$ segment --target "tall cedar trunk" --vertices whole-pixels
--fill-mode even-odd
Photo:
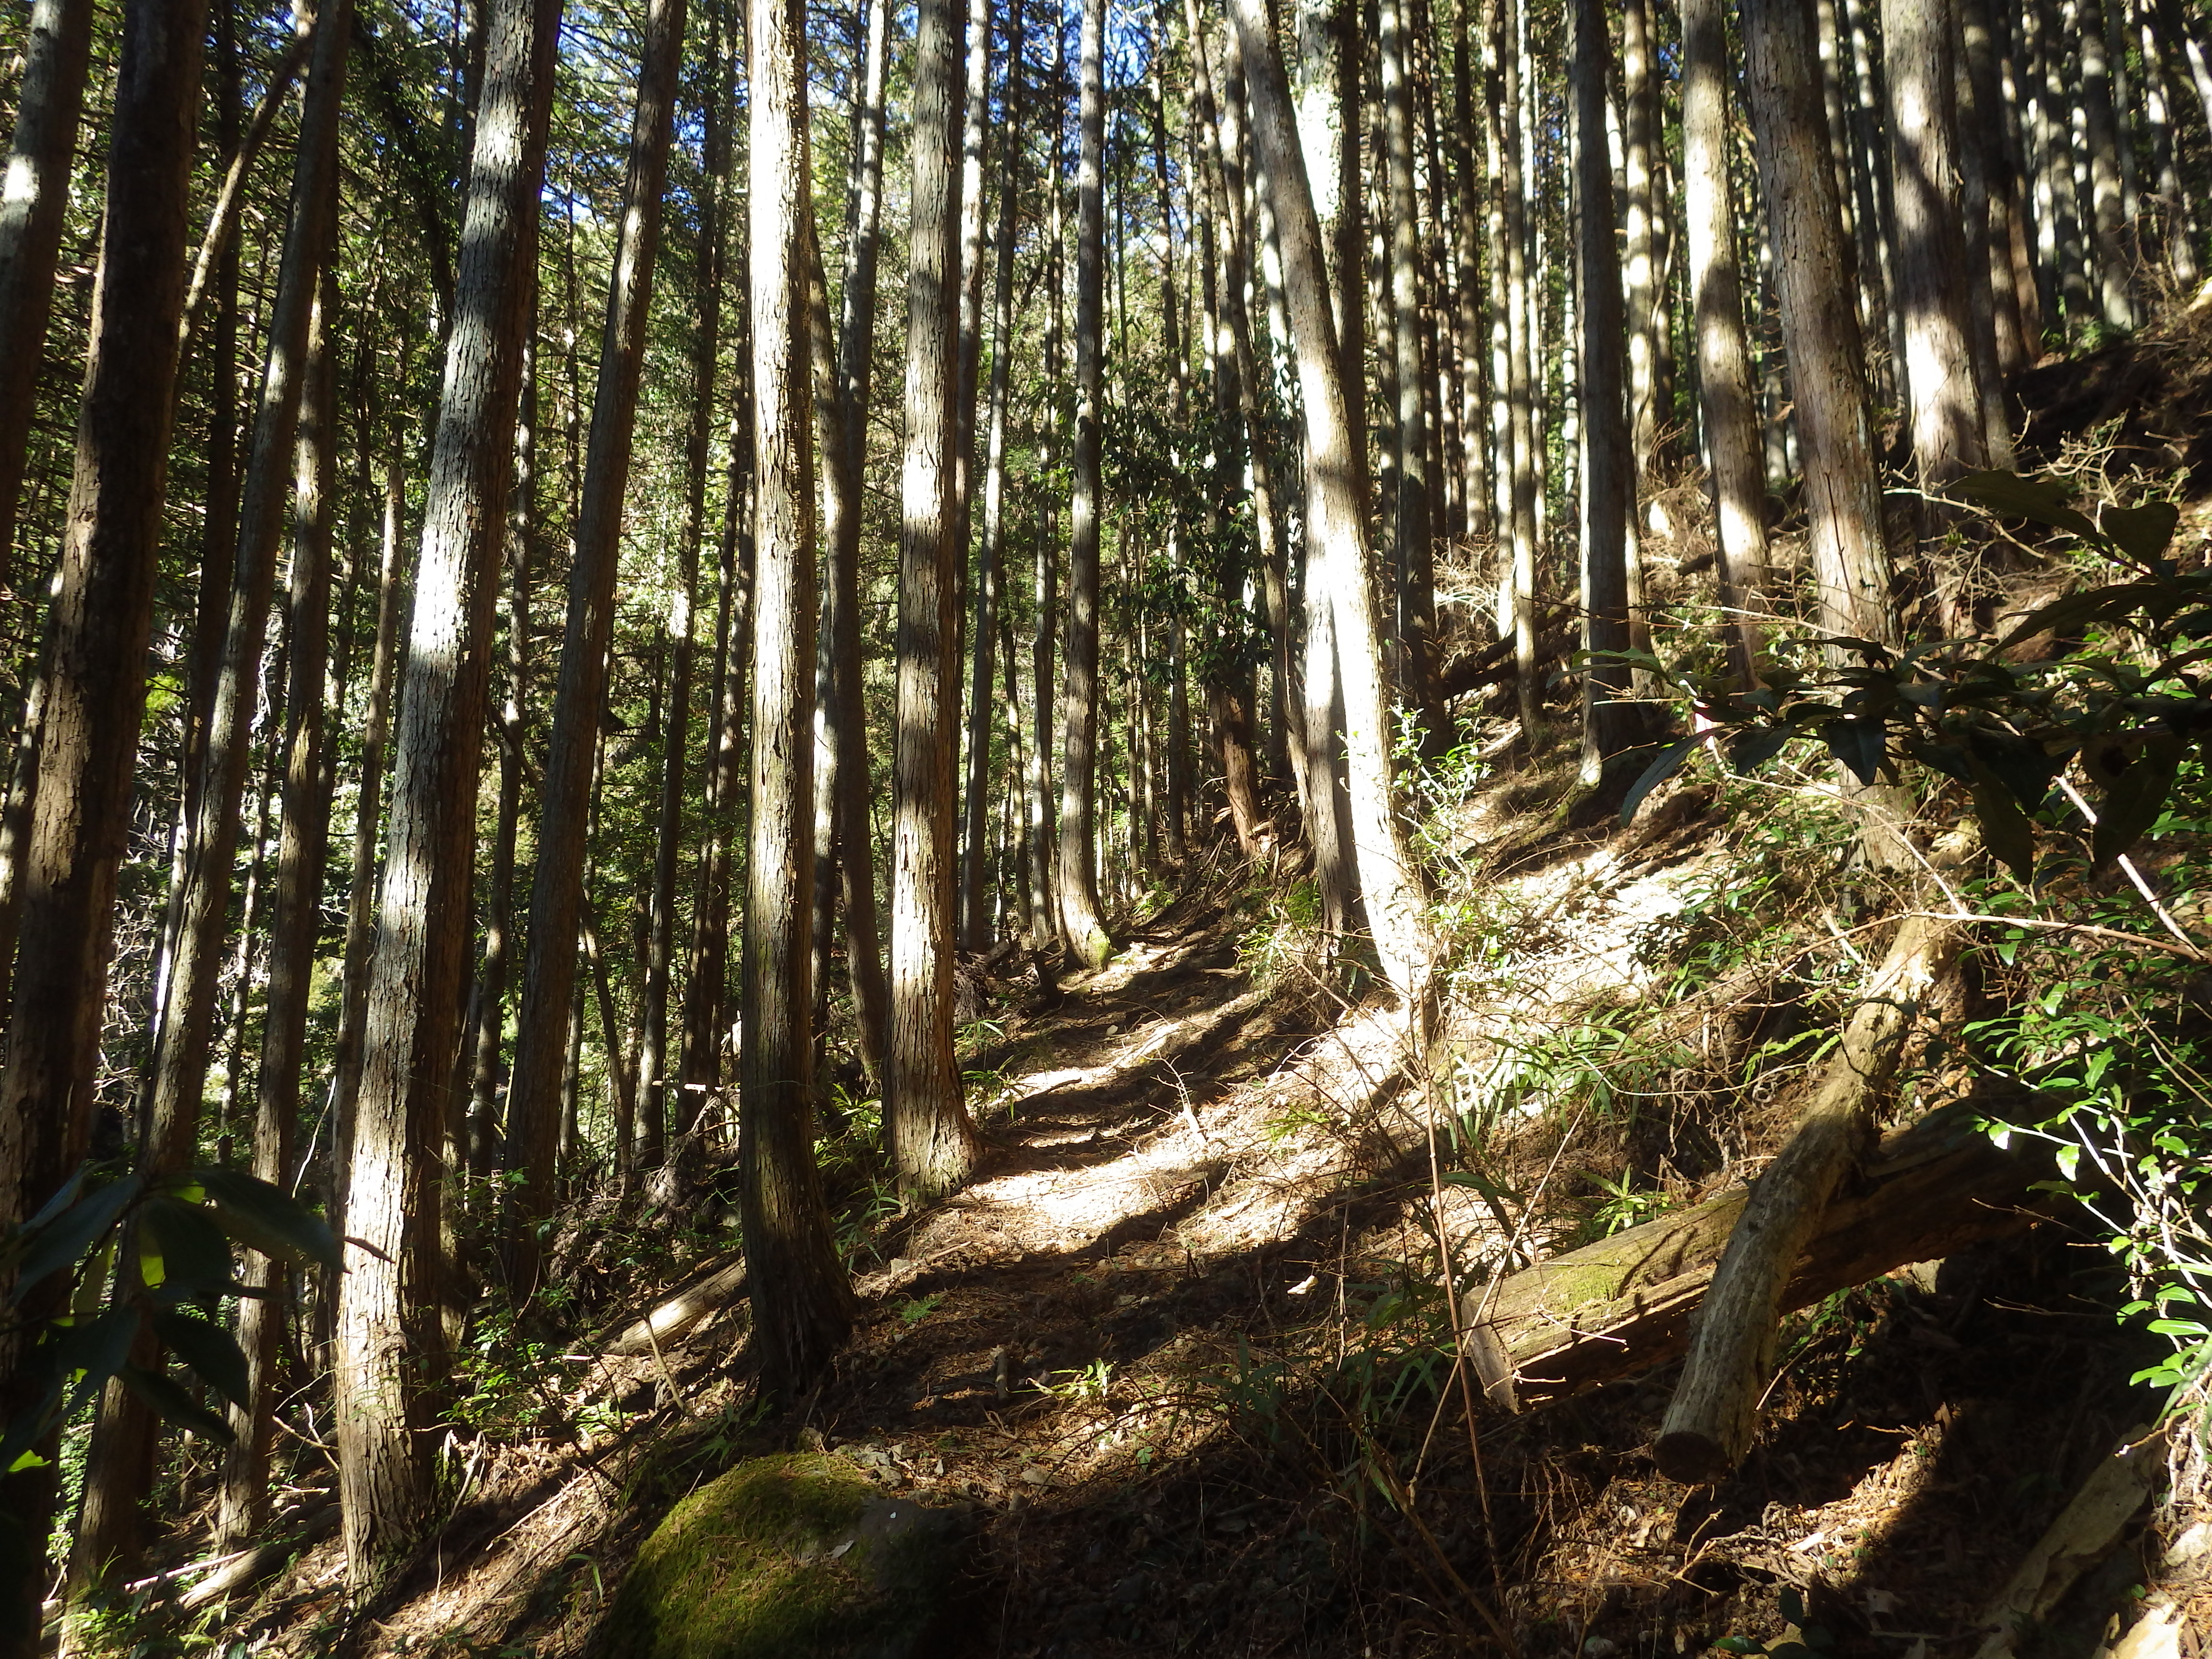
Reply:
[[[89,1142],[118,871],[126,842],[164,507],[185,272],[187,192],[200,93],[205,0],[131,0],[122,16],[99,270],[91,306],[90,337],[39,736],[39,786],[26,848],[19,954],[0,1103],[0,1228],[17,1226],[49,1200],[84,1157]],[[0,1473],[0,1655],[27,1659],[37,1652],[47,1545],[58,1491],[59,1451],[48,1436],[38,1465]],[[61,1312],[66,1276],[52,1276],[16,1301],[9,1328],[0,1334],[0,1419],[11,1421],[33,1404],[43,1377],[24,1337]]]
[[[693,275],[694,332],[690,422],[686,434],[684,515],[678,559],[684,588],[684,648],[688,670],[700,558],[706,527],[706,497],[720,350],[723,246],[722,216],[729,165],[726,82],[721,54],[721,6],[709,5],[702,108],[703,165]],[[683,1060],[664,1091],[677,1175],[685,1180],[701,1150],[699,1122],[709,1091],[719,1080],[719,1022],[698,1018],[699,993],[687,981],[680,1017]],[[725,789],[715,759],[728,649],[729,593],[726,582],[720,584],[713,662],[708,689],[708,758],[702,769],[705,795],[699,868],[703,877],[719,850],[720,806]],[[669,910],[673,910],[674,836],[681,819],[666,793],[672,777],[680,790],[688,736],[689,696],[668,721],[662,807],[662,836],[671,843]],[[717,969],[703,963],[697,945],[705,924],[695,902],[688,974]],[[714,896],[702,885],[695,890],[701,903]],[[708,1052],[694,1059],[695,1044]],[[664,998],[669,972],[663,967]],[[661,872],[656,848],[656,882]]]
[[[956,483],[959,225],[957,149],[962,125],[962,21],[957,0],[921,0],[915,70],[908,326],[897,635],[890,1030],[884,1109],[885,1133],[900,1187],[918,1195],[942,1192],[966,1176],[978,1150],[954,1055],[952,938],[954,793],[959,681]]]
[[[1652,465],[1664,411],[1659,407],[1657,331],[1663,326],[1663,299],[1656,258],[1656,241],[1662,234],[1654,174],[1659,97],[1650,0],[1622,0],[1620,55],[1623,251],[1630,422],[1632,443],[1632,510]]]
[[[686,1131],[696,1130],[701,1114],[721,1096],[726,1017],[732,835],[739,788],[741,700],[750,627],[740,588],[750,567],[741,572],[738,555],[740,524],[749,523],[750,481],[750,393],[748,306],[739,304],[732,318],[738,374],[731,404],[726,497],[717,548],[717,605],[703,823],[683,1012],[684,1046],[680,1073]],[[734,218],[731,161],[737,51],[724,46],[730,32],[725,0],[710,0],[707,71],[714,80],[703,124],[706,199],[712,200],[716,289],[720,290],[733,261],[727,227]],[[568,1163],[574,1140],[574,1084],[564,1072],[561,1164]],[[580,981],[571,997],[571,1055],[580,1053],[582,989]]]
[[[1060,703],[1061,781],[1056,895],[1061,934],[1078,961],[1094,967],[1104,963],[1112,948],[1099,906],[1096,828],[1099,706],[1099,509],[1103,367],[1104,122],[1103,78],[1103,0],[1083,0],[1079,67],[1075,389],[1066,616]]]
[[[1394,438],[1395,499],[1392,504],[1396,608],[1394,631],[1400,653],[1399,696],[1425,719],[1425,746],[1437,746],[1444,737],[1437,712],[1429,707],[1434,607],[1429,438],[1421,338],[1425,282],[1415,172],[1411,32],[1405,19],[1410,0],[1378,0],[1380,92],[1384,119],[1389,210],[1389,282],[1397,392]]]
[[[827,556],[819,648],[828,666],[827,696],[817,718],[824,738],[817,759],[830,770],[817,789],[831,796],[836,863],[817,872],[817,913],[829,908],[830,880],[842,880],[848,974],[863,1069],[872,1086],[884,1087],[889,1012],[875,882],[872,768],[865,721],[860,586],[862,489],[872,374],[885,121],[884,84],[890,23],[888,0],[862,0],[866,40],[860,100],[855,111],[854,165],[849,198],[837,364],[839,450],[823,455]]]
[[[2198,281],[2199,270],[2193,240],[2193,205],[2181,176],[2181,129],[2177,118],[2176,83],[2172,73],[2172,58],[2180,43],[2164,40],[2148,9],[2140,7],[2136,22],[2145,74],[2145,118],[2151,137],[2160,215],[2162,219],[2168,268],[2178,288],[2191,287]]]
[[[1893,641],[1899,632],[1868,415],[1863,350],[1846,276],[1849,268],[1821,106],[1810,0],[1747,0],[1742,12],[1749,100],[1803,471],[1819,625],[1832,634]]]
[[[805,14],[799,0],[755,0],[750,9],[750,233],[754,438],[757,459],[757,588],[753,656],[751,811],[745,908],[740,1085],[741,1209],[762,1389],[771,1399],[789,1399],[822,1374],[851,1326],[851,1291],[836,1250],[814,1159],[813,1055],[808,920],[811,887],[812,698],[816,608],[805,253],[811,205],[805,91]]]
[[[2121,133],[2115,109],[2114,86],[2116,63],[2106,39],[2105,0],[2081,0],[2075,37],[2080,54],[2079,92],[2090,185],[2098,304],[2103,321],[2112,329],[2132,329],[2139,320],[2132,285],[2132,258],[2129,246],[2130,216],[2124,202]]]
[[[701,513],[695,515],[687,503],[685,528],[678,546],[678,567],[669,625],[671,659],[661,736],[661,778],[641,1015],[640,1110],[644,1121],[644,1158],[648,1167],[659,1168],[668,1160],[667,1136],[681,1127],[672,1121],[667,1069],[668,1007],[675,938],[677,868],[684,835],[684,781],[688,757],[701,517],[703,514],[704,419],[694,415],[700,466],[690,476],[701,498]],[[695,383],[693,396],[699,405],[712,407],[712,357],[708,357],[704,384]]]
[[[1059,937],[1054,830],[1051,782],[1056,704],[1054,676],[1059,617],[1057,492],[1039,491],[1038,526],[1032,561],[1031,737],[1024,781],[1027,854],[1033,904],[1029,929],[1031,951],[1042,951]],[[1066,258],[1064,211],[1065,122],[1055,119],[1051,125],[1050,164],[1047,172],[1048,215],[1046,266],[1048,306],[1043,353],[1044,385],[1049,392],[1041,447],[1048,470],[1063,457],[1060,387],[1064,368],[1063,334]],[[1061,25],[1054,29],[1054,62],[1050,100],[1055,109],[1064,106],[1067,97],[1066,31]]]
[[[1568,82],[1573,89],[1571,129],[1575,173],[1581,481],[1581,579],[1583,631],[1582,778],[1596,784],[1607,760],[1632,745],[1640,735],[1637,706],[1628,703],[1629,674],[1617,656],[1629,646],[1628,537],[1636,487],[1627,411],[1627,329],[1613,212],[1613,170],[1605,133],[1608,45],[1601,0],[1576,0]]]
[[[1462,504],[1456,533],[1480,538],[1496,536],[1494,460],[1485,410],[1483,321],[1487,295],[1479,260],[1484,240],[1474,148],[1477,128],[1474,113],[1476,64],[1472,49],[1470,18],[1476,0],[1454,0],[1454,99],[1449,149],[1452,161],[1453,216],[1456,289],[1450,309],[1454,349],[1458,357],[1460,380],[1459,434]]]
[[[386,465],[377,621],[369,690],[360,742],[358,786],[352,844],[338,1031],[333,1046],[331,1099],[333,1143],[331,1218],[335,1229],[343,1233],[347,1182],[349,1178],[368,988],[368,972],[374,939],[374,902],[392,695],[400,650],[400,629],[409,606],[404,526],[404,479],[396,456]],[[324,1287],[324,1300],[334,1310],[337,1287],[334,1283]]]
[[[685,10],[684,0],[653,0],[648,10],[624,192],[624,208],[608,301],[575,531],[565,633],[542,790],[526,965],[508,1103],[510,1164],[519,1172],[507,1225],[512,1283],[525,1295],[535,1288],[538,1261],[537,1226],[555,1202],[563,1033],[576,965],[585,841],[606,686],[623,510],[630,465],[637,395],[645,349]]]
[[[419,1534],[434,1491],[427,1425],[429,1389],[446,1376],[439,1308],[440,1141],[466,964],[477,782],[490,665],[491,623],[507,514],[561,0],[493,0],[441,404],[432,447],[414,609],[397,721],[391,822],[373,955],[346,1223],[349,1240],[337,1338],[339,1474],[349,1572],[364,1588],[389,1570]]]
[[[93,0],[33,0],[27,33],[21,43],[23,64],[3,191],[0,191],[0,586],[14,586],[13,545],[29,433],[38,404],[37,387],[54,289],[54,272],[70,194],[70,174],[88,65],[94,12]]]
[[[977,608],[995,601],[994,576],[972,553],[976,468],[975,447],[984,317],[982,311],[984,182],[992,29],[990,0],[969,0],[964,59],[965,76],[961,181],[958,380],[955,409],[954,545],[963,565],[963,591]],[[969,868],[979,869],[988,850],[981,845],[987,821],[988,787],[971,796],[963,779],[960,785],[951,923],[954,941],[963,948],[978,949],[970,931]],[[970,752],[964,778],[988,781],[988,725],[955,716]],[[988,686],[992,640],[968,623],[965,642],[975,665],[969,681]]]
[[[969,951],[988,950],[994,932],[991,902],[992,848],[987,844],[990,735],[998,724],[993,696],[1000,592],[1003,579],[1006,426],[1013,321],[1013,264],[1019,143],[1021,0],[1012,0],[1008,21],[1009,50],[1002,94],[1007,128],[1000,137],[1002,165],[998,217],[994,237],[994,263],[991,311],[994,343],[988,397],[981,534],[973,583],[973,614],[963,878],[963,942]]]
[[[1530,328],[1527,210],[1528,180],[1525,178],[1522,53],[1516,41],[1521,25],[1522,0],[1506,0],[1492,35],[1493,117],[1491,137],[1504,154],[1498,184],[1503,198],[1504,301],[1507,317],[1507,389],[1510,458],[1503,466],[1507,475],[1511,545],[1511,612],[1519,709],[1523,744],[1534,749],[1540,736],[1543,708],[1536,673],[1536,592],[1540,502],[1537,472],[1540,425],[1535,417],[1534,356]],[[1498,126],[1493,112],[1502,106],[1504,126]]]
[[[2010,307],[2009,228],[2002,160],[2002,116],[1996,96],[1985,0],[1955,0],[1951,9],[1953,70],[1968,320],[1980,434],[1986,461],[2009,469],[2013,459],[2002,378],[2004,370],[1999,337],[1999,312]],[[2008,244],[2001,258],[1995,237],[2003,235]],[[1992,130],[2001,139],[1995,146],[1984,139]],[[2002,326],[2009,337],[2014,325],[2009,319]]]
[[[536,429],[538,418],[534,315],[526,336],[523,382],[519,401],[515,469],[506,542],[507,585],[507,668],[505,696],[493,728],[500,763],[491,866],[487,884],[482,961],[479,969],[468,1090],[466,1151],[470,1201],[480,1212],[485,1204],[501,1130],[498,1117],[498,1090],[514,949],[514,894],[526,761],[532,543],[536,533]]]
[[[1307,435],[1308,601],[1326,594],[1331,610],[1343,699],[1351,805],[1359,880],[1382,970],[1410,1008],[1425,1003],[1429,952],[1422,933],[1420,898],[1391,799],[1389,738],[1380,664],[1379,630],[1367,571],[1369,548],[1354,453],[1351,407],[1327,295],[1317,221],[1292,121],[1287,86],[1262,0],[1237,0],[1236,17],[1256,149],[1266,179],[1280,242]]]
[[[1953,73],[1954,48],[1950,0],[1882,0],[1881,11],[1895,219],[1896,301],[1902,316],[1906,349],[1904,370],[1915,458],[1923,489],[1936,489],[1985,461],[1981,402],[1971,345],[1971,321],[1962,272],[1971,280],[1980,275],[1967,265],[1959,173],[1959,143]]]
[[[1683,198],[1703,429],[1717,534],[1719,600],[1731,626],[1733,658],[1739,679],[1749,688],[1763,640],[1759,620],[1767,586],[1766,496],[1759,429],[1753,392],[1735,240],[1736,217],[1730,179],[1725,0],[1681,0],[1681,118],[1684,145]]]
[[[330,336],[337,297],[332,266],[337,218],[335,198],[325,204],[321,289],[302,372],[307,384],[296,438],[289,605],[282,831],[269,942],[268,987],[257,1082],[252,1167],[257,1178],[283,1187],[292,1180],[306,1032],[321,917],[321,889],[327,860],[330,775],[324,750],[336,471],[335,377]],[[240,1299],[236,1337],[247,1362],[248,1403],[230,1413],[236,1438],[226,1462],[216,1536],[218,1549],[238,1548],[266,1526],[279,1340],[287,1302],[283,1267],[255,1252],[245,1265],[244,1283],[269,1295]]]

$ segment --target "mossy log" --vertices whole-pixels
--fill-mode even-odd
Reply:
[[[1468,1296],[1471,1354],[1490,1399],[1510,1410],[1522,1409],[1671,1361],[1686,1350],[1692,1325],[1749,1195],[1741,1188],[1536,1266]],[[1791,1311],[1915,1261],[1932,1260],[2029,1226],[2053,1200],[2029,1188],[2053,1174],[2048,1146],[2021,1137],[2000,1148],[1978,1126],[1983,1111],[1965,1103],[1940,1110],[1886,1139],[1861,1176],[1827,1206],[1786,1279],[1781,1309]]]
[[[1959,921],[1917,911],[1906,915],[1825,1066],[1813,1099],[1786,1145],[1753,1185],[1698,1310],[1684,1372],[1653,1448],[1660,1470],[1676,1480],[1705,1481],[1723,1478],[1737,1466],[1751,1443],[1759,1405],[1771,1374],[1787,1281],[1841,1183],[1870,1149],[1889,1099],[1906,1040],[1921,1010],[1954,966],[1964,938]],[[1940,841],[1929,862],[1935,872],[1963,871],[1980,851],[1978,830],[1971,821]]]

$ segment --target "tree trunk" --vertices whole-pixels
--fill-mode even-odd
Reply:
[[[1732,654],[1739,680],[1747,689],[1753,684],[1763,635],[1759,621],[1767,587],[1766,495],[1738,269],[1729,149],[1727,32],[1723,0],[1681,0],[1681,118],[1684,146],[1683,197],[1703,428],[1717,533],[1720,599],[1732,633]]]
[[[2132,284],[2132,261],[2128,246],[2130,216],[2124,202],[2121,137],[2113,97],[2114,62],[2106,37],[2104,0],[2081,0],[2076,36],[2080,55],[2079,100],[2085,124],[2099,306],[2103,322],[2112,330],[2130,330],[2140,321]]]
[[[1382,970],[1410,1009],[1425,1003],[1429,966],[1418,888],[1390,797],[1390,755],[1375,605],[1366,574],[1369,552],[1353,443],[1354,427],[1322,265],[1318,225],[1292,122],[1288,92],[1263,0],[1237,0],[1236,18],[1257,152],[1267,179],[1281,246],[1307,436],[1308,596],[1328,595],[1344,705],[1352,816],[1359,880]]]
[[[1960,473],[1984,465],[1981,404],[1971,343],[1971,325],[1962,274],[1978,275],[1967,264],[1959,172],[1959,138],[1954,100],[1951,9],[1947,0],[1882,0],[1881,10],[1896,231],[1896,301],[1902,315],[1906,349],[1904,373],[1917,466],[1923,490],[1938,489]]]
[[[1574,90],[1571,128],[1575,173],[1582,518],[1580,544],[1583,631],[1582,780],[1596,785],[1606,761],[1641,740],[1641,709],[1628,702],[1631,674],[1617,656],[1630,646],[1628,544],[1635,490],[1626,375],[1628,342],[1613,211],[1612,167],[1605,134],[1608,45],[1601,0],[1576,0],[1569,81]]]
[[[884,1088],[889,1013],[875,880],[874,834],[869,818],[873,791],[863,692],[860,574],[863,481],[872,375],[885,120],[884,88],[890,26],[889,0],[865,0],[866,57],[854,133],[855,164],[848,208],[847,247],[837,362],[839,453],[824,454],[826,535],[829,542],[820,647],[830,671],[819,726],[828,741],[817,750],[830,775],[817,784],[831,796],[836,862],[817,872],[817,906],[827,909],[830,878],[842,878],[848,975],[864,1073],[873,1088]]]
[[[14,586],[13,544],[28,437],[38,402],[37,391],[54,287],[54,272],[70,194],[70,176],[88,64],[94,6],[92,0],[33,0],[21,46],[23,64],[3,191],[0,191],[0,586]]]
[[[1899,637],[1888,554],[1884,539],[1863,375],[1864,356],[1846,276],[1849,265],[1826,143],[1809,0],[1746,0],[1743,15],[1749,99],[1804,476],[1819,625],[1831,634],[1888,641]]]
[[[1397,393],[1394,440],[1395,499],[1392,504],[1396,609],[1394,630],[1400,654],[1399,701],[1424,720],[1424,751],[1440,753],[1449,735],[1431,697],[1434,617],[1431,482],[1428,462],[1430,443],[1422,341],[1427,274],[1422,252],[1415,170],[1412,40],[1405,15],[1411,0],[1378,0],[1378,50],[1388,181],[1389,290]]]
[[[2007,347],[2016,368],[2021,356],[2012,280],[2008,192],[1995,63],[1985,0],[1954,0],[1953,70],[1966,277],[1967,314],[1982,444],[1987,464],[2009,469],[2014,458],[2003,386]]]
[[[962,27],[957,0],[924,0],[919,14],[915,68],[903,510],[900,542],[890,1042],[884,1105],[885,1134],[901,1188],[921,1196],[944,1191],[967,1175],[978,1152],[954,1055],[952,951],[953,842],[959,673],[956,487],[959,229],[957,148],[962,125]]]
[[[89,1143],[118,872],[127,839],[165,497],[185,271],[187,195],[200,91],[205,0],[132,0],[122,15],[99,271],[91,307],[91,347],[82,401],[39,744],[39,787],[26,850],[20,944],[0,1106],[0,1228],[18,1226],[54,1195],[84,1157]],[[59,1479],[59,1450],[47,1435],[39,1465],[0,1473],[0,1656],[26,1659],[37,1652],[47,1547]],[[33,1407],[43,1377],[27,1337],[62,1311],[66,1279],[52,1276],[17,1301],[9,1330],[0,1334],[0,1420]]]
[[[293,1178],[301,1085],[328,846],[330,774],[323,745],[331,600],[331,562],[336,476],[335,377],[330,336],[336,308],[336,200],[323,204],[322,292],[310,330],[303,372],[306,388],[296,439],[285,702],[285,770],[276,890],[270,929],[268,983],[256,1093],[253,1174],[271,1185],[288,1186]],[[216,1538],[218,1553],[240,1548],[267,1525],[279,1341],[286,1302],[286,1269],[257,1251],[244,1264],[244,1283],[270,1296],[240,1298],[236,1337],[247,1361],[248,1406],[230,1414],[237,1437],[226,1462]]]
[[[477,789],[499,556],[503,541],[560,13],[560,0],[493,0],[441,405],[432,447],[416,594],[398,716],[391,825],[374,947],[346,1224],[349,1239],[337,1335],[339,1472],[349,1573],[363,1590],[390,1570],[418,1534],[433,1492],[427,1425],[428,1391],[446,1376],[438,1310],[439,1144],[465,969]]]
[[[1085,0],[1082,14],[1077,242],[1075,406],[1064,670],[1060,694],[1061,790],[1056,895],[1061,933],[1076,959],[1093,968],[1103,964],[1113,948],[1100,911],[1096,848],[1100,570],[1098,522],[1101,448],[1103,278],[1103,0]]]
[[[1541,695],[1535,672],[1538,492],[1535,468],[1538,439],[1529,317],[1520,52],[1516,42],[1522,0],[1506,0],[1488,33],[1492,64],[1487,113],[1489,143],[1503,159],[1499,172],[1502,247],[1493,246],[1493,281],[1499,283],[1505,323],[1507,428],[1501,433],[1501,470],[1508,486],[1499,502],[1505,519],[1499,533],[1510,540],[1510,626],[1516,642],[1516,683],[1523,745],[1533,751],[1541,738]]]
[[[823,1372],[851,1326],[850,1289],[836,1248],[814,1160],[813,1061],[808,918],[811,890],[812,702],[816,608],[805,258],[811,202],[805,88],[805,14],[797,0],[753,0],[749,21],[750,293],[757,488],[757,584],[752,710],[751,813],[745,915],[740,1099],[741,1204],[762,1389],[769,1399],[790,1400]]]
[[[605,702],[623,514],[632,451],[637,395],[645,349],[685,12],[684,0],[653,0],[647,15],[618,244],[610,289],[575,533],[565,633],[540,801],[540,830],[532,885],[528,945],[508,1103],[511,1164],[519,1173],[507,1226],[512,1283],[520,1297],[535,1290],[538,1270],[537,1222],[549,1213],[556,1195],[562,1041],[575,968],[584,841]]]
[[[1008,18],[1009,50],[1003,95],[1008,125],[1000,139],[1003,161],[994,245],[995,263],[992,309],[994,343],[989,392],[981,537],[973,578],[973,613],[963,878],[963,943],[970,951],[988,950],[993,935],[988,807],[991,734],[997,725],[993,699],[1000,595],[1003,577],[1006,424],[1013,325],[1013,270],[1018,169],[1020,155],[1022,3],[1013,0]]]

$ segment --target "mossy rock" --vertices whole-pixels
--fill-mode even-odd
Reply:
[[[888,1498],[844,1461],[819,1454],[763,1457],[743,1463],[678,1504],[647,1540],[608,1613],[600,1653],[607,1659],[914,1659],[933,1650],[931,1639],[972,1528],[967,1509],[930,1508],[904,1498]]]

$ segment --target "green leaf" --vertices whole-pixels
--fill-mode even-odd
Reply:
[[[2021,477],[2008,471],[1989,471],[1969,474],[1953,483],[1954,491],[2001,517],[2025,519],[2093,539],[2099,538],[2096,526],[2087,516],[2064,504],[2069,492],[2064,486],[2050,480]]]
[[[2100,525],[2105,535],[2121,550],[2143,564],[2154,566],[2162,560],[2179,519],[2179,508],[2172,502],[2154,502],[2131,508],[2107,507],[2100,514]]]
[[[53,1346],[58,1388],[70,1388],[70,1397],[61,1413],[64,1421],[96,1395],[125,1363],[141,1323],[136,1309],[114,1305],[90,1322],[70,1328]],[[69,1379],[77,1377],[72,1388]]]
[[[1699,739],[1690,738],[1661,748],[1652,761],[1627,792],[1620,811],[1620,821],[1625,824],[1630,822],[1641,804],[1650,793],[1673,775],[1698,745]]]
[[[141,1179],[134,1174],[104,1187],[74,1202],[27,1237],[9,1300],[17,1303],[31,1286],[58,1271],[74,1266],[100,1237],[106,1233],[143,1188]]]
[[[2062,762],[2033,740],[2007,732],[1974,732],[1968,736],[1968,745],[1976,759],[2009,789],[2024,811],[2032,813],[2041,808]]]
[[[2140,757],[2124,769],[2106,792],[2093,835],[2093,869],[2109,868],[2156,823],[2172,788],[2182,755],[2181,741],[2169,736],[2150,739]]]
[[[152,1324],[156,1334],[184,1364],[222,1396],[246,1410],[250,1390],[246,1358],[229,1333],[217,1324],[180,1310],[161,1309],[153,1313]]]
[[[1865,786],[1875,782],[1885,752],[1884,728],[1881,721],[1854,717],[1830,720],[1820,729],[1820,734],[1835,757]]]
[[[1729,763],[1735,770],[1745,773],[1753,771],[1779,753],[1799,733],[1787,724],[1774,724],[1754,727],[1739,734],[1729,744]]]
[[[209,1300],[230,1293],[235,1287],[230,1245],[223,1232],[202,1206],[164,1194],[149,1200],[143,1212],[142,1231],[158,1249],[161,1268],[158,1282],[150,1270],[146,1274],[149,1287],[159,1289],[165,1302]]]
[[[133,1364],[125,1365],[119,1374],[126,1387],[165,1420],[219,1442],[228,1444],[236,1438],[228,1423],[219,1414],[198,1403],[184,1388],[165,1374]]]
[[[1778,1594],[1778,1605],[1782,1617],[1791,1626],[1802,1626],[1806,1615],[1806,1606],[1801,1591],[1794,1586],[1785,1586]]]
[[[324,1219],[276,1186],[237,1171],[204,1168],[194,1172],[215,1210],[216,1220],[234,1239],[272,1258],[302,1265],[318,1263],[334,1272],[342,1271],[342,1257],[337,1240]]]

